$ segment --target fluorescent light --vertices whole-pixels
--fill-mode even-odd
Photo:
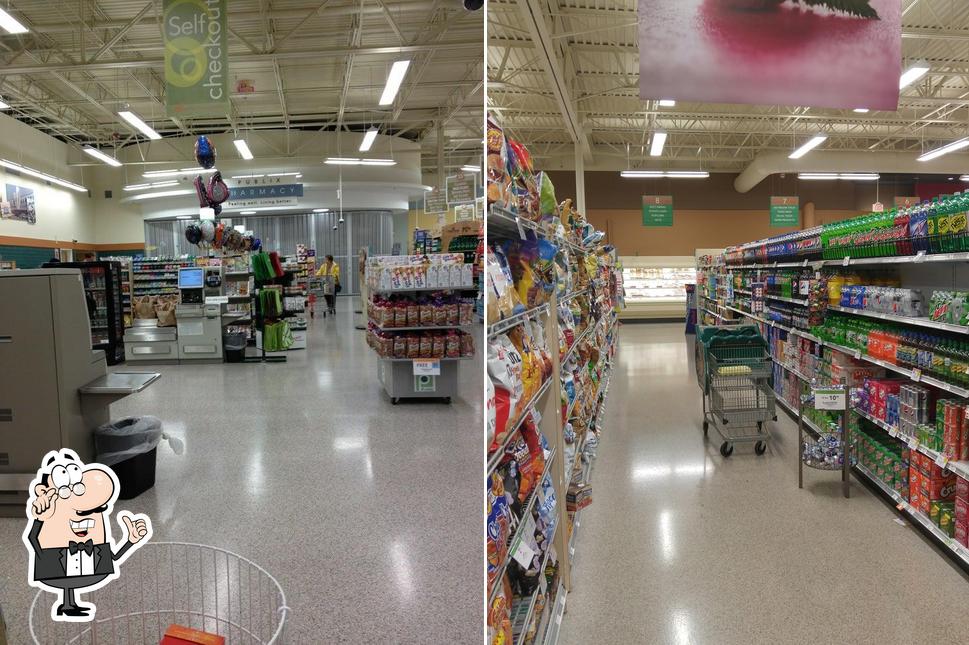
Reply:
[[[252,160],[254,157],[248,146],[247,142],[243,139],[234,139],[234,144],[241,157],[245,160]]]
[[[955,151],[969,147],[969,137],[968,137],[950,143],[928,152],[918,157],[918,161],[929,161]]]
[[[143,184],[138,184],[125,186],[123,190],[128,192],[137,191],[153,188],[176,186],[180,182],[172,180],[172,181],[155,182]]]
[[[240,211],[240,215],[253,215],[257,213],[257,211],[253,210],[247,210],[245,211]]]
[[[671,171],[649,170],[623,170],[620,177],[627,178],[709,178],[709,172],[705,171]]]
[[[385,87],[379,101],[379,105],[391,105],[393,102],[398,92],[408,68],[410,60],[394,61],[387,79]]]
[[[246,226],[244,225],[236,225],[232,228],[238,232],[244,234],[246,230]]]
[[[330,165],[360,165],[383,166],[391,166],[396,165],[397,162],[391,159],[364,159],[356,158],[330,157],[326,159],[324,163]]]
[[[1,100],[0,101],[0,110],[5,110],[10,108],[10,105],[5,102]]]
[[[88,192],[88,189],[83,186],[53,176],[5,159],[0,159],[0,166],[2,166],[26,175],[52,183],[56,185],[80,192]]]
[[[659,107],[676,107],[676,101],[668,99],[663,99],[658,101]]]
[[[144,200],[165,197],[181,196],[195,194],[195,190],[189,190],[186,189],[182,190],[178,190],[162,191],[154,193],[146,193],[135,196],[130,199],[134,200]]]
[[[966,175],[962,175],[959,177],[960,181],[967,182],[969,182],[969,174],[964,174]]]
[[[184,215],[182,216],[177,216],[177,218],[175,219],[182,220],[194,219],[194,217],[192,216]]]
[[[11,15],[4,10],[0,8],[0,27],[1,27],[10,34],[19,34],[26,33],[30,30]]]
[[[266,176],[271,177],[276,177],[291,176],[300,177],[303,175],[298,172],[284,172],[282,173],[271,173]],[[258,175],[261,176],[263,175]]]
[[[663,131],[656,131],[653,135],[650,150],[650,156],[656,157],[661,156],[667,137],[667,133]]]
[[[926,63],[920,61],[912,66],[901,75],[899,85],[900,90],[915,82],[924,76],[930,69]]]
[[[254,175],[249,175],[233,176],[230,178],[236,180],[245,179],[250,179],[263,178],[267,176],[263,174],[256,174]],[[268,176],[274,176],[273,174]]]
[[[814,173],[799,173],[798,178],[804,180],[842,180],[865,181],[876,181],[880,179],[880,175],[876,173],[830,173],[816,172]]]
[[[318,209],[313,209],[312,213],[313,212],[316,213],[320,213],[329,212],[330,209],[326,208],[316,208]]]
[[[856,113],[864,114],[869,113],[870,110],[867,108],[857,108],[853,110]]]
[[[481,170],[480,166],[465,165],[461,167],[461,171],[468,172],[478,173],[482,171]]]
[[[378,132],[378,128],[370,128],[365,134],[359,148],[359,152],[368,152],[371,148],[377,136]]]
[[[123,165],[120,161],[113,157],[107,155],[95,148],[87,146],[87,147],[82,148],[85,153],[105,163],[114,167],[119,167]]]
[[[193,168],[188,168],[167,170],[151,171],[143,173],[143,177],[169,177],[192,173],[201,174],[205,174],[217,172],[216,168],[206,169],[199,167],[195,167]]]
[[[163,137],[137,115],[130,111],[120,111],[118,114],[129,124],[150,139],[157,140]]]
[[[789,157],[791,159],[800,159],[810,151],[818,146],[826,140],[827,136],[820,133],[813,137],[799,148],[792,153]]]

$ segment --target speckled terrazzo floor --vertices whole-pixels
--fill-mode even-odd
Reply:
[[[969,641],[969,580],[913,528],[896,523],[894,511],[854,479],[851,500],[842,499],[836,475],[808,472],[804,491],[797,488],[797,428],[782,411],[767,455],[757,458],[749,447],[738,447],[730,460],[720,458],[718,441],[703,442],[699,393],[692,364],[692,336],[684,337],[682,325],[624,325],[610,390],[605,427],[592,480],[594,501],[583,513],[576,549],[576,564],[558,645],[598,643],[696,645],[836,643],[879,644],[931,644]]]
[[[438,403],[404,403],[393,407],[377,382],[376,360],[361,331],[354,330],[348,300],[341,298],[339,316],[311,323],[308,351],[292,351],[286,364],[158,366],[163,378],[151,387],[112,406],[112,417],[147,413],[162,418],[168,431],[185,440],[185,454],[177,457],[166,444],[159,449],[156,487],[121,507],[152,516],[156,541],[183,541],[215,545],[252,559],[278,578],[293,610],[287,629],[288,643],[480,643],[482,634],[481,489],[482,368],[474,362],[461,363],[460,396],[449,406]],[[24,521],[0,518],[0,604],[6,617],[11,645],[30,642],[26,614],[34,592],[26,586],[26,553],[20,539]]]

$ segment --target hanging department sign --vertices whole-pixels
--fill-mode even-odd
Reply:
[[[446,193],[435,187],[433,190],[424,194],[424,214],[447,213],[448,209]]]
[[[669,227],[673,226],[673,200],[672,196],[643,196],[642,201],[642,222],[643,226],[652,227]]]
[[[165,55],[166,108],[169,117],[223,115],[229,111],[227,19],[227,0],[164,0],[162,29]]]
[[[447,203],[450,205],[456,204],[471,203],[475,202],[476,185],[474,173],[466,173],[460,172],[456,175],[451,177],[447,177],[446,182]]]
[[[230,195],[227,206],[233,208],[256,206],[262,207],[277,206],[294,206],[298,204],[298,198],[303,197],[303,184],[272,184],[270,185],[252,185],[235,186],[230,188]]]
[[[772,196],[770,200],[770,227],[796,227],[800,225],[799,200],[798,196]]]

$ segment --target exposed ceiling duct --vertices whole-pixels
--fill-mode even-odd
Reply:
[[[774,174],[812,172],[847,173],[856,172],[873,172],[889,174],[945,174],[962,175],[969,165],[964,154],[953,154],[928,162],[917,162],[919,152],[832,151],[813,151],[802,159],[796,160],[789,159],[789,152],[774,152],[760,153],[736,178],[734,184],[736,190],[741,193],[747,193],[768,177]]]

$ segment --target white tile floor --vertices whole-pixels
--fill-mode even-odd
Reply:
[[[480,643],[482,630],[481,503],[482,368],[474,362],[461,363],[460,396],[449,406],[438,403],[404,403],[393,407],[377,382],[375,357],[361,331],[354,330],[346,298],[336,318],[316,319],[309,330],[309,351],[290,351],[288,364],[239,364],[157,367],[164,376],[150,388],[113,406],[112,417],[144,413],[161,417],[168,431],[185,439],[186,453],[178,457],[165,445],[159,451],[156,488],[117,507],[148,513],[154,522],[156,541],[186,541],[219,546],[249,558],[277,577],[293,610],[288,629],[289,643]],[[26,552],[20,540],[24,520],[0,519],[0,603],[6,616],[11,644],[30,643],[26,615],[33,592],[26,584]]]
[[[842,499],[837,475],[808,472],[804,490],[797,489],[797,428],[781,410],[768,454],[757,458],[750,447],[739,445],[727,461],[718,454],[719,440],[703,441],[699,392],[692,363],[692,336],[684,336],[682,325],[624,325],[610,390],[605,426],[592,479],[594,503],[583,511],[572,585],[559,644],[624,643],[703,645],[808,643],[923,644],[969,642],[969,580],[913,528],[898,523],[895,511],[853,478],[851,500]]]

